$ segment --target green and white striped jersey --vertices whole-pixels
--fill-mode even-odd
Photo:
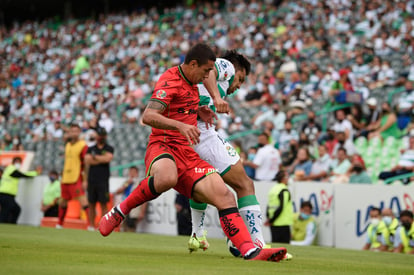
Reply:
[[[215,62],[215,66],[218,73],[217,79],[217,83],[220,94],[223,99],[227,95],[227,91],[234,79],[235,75],[235,69],[233,65],[230,61],[221,58],[217,58]],[[199,93],[200,97],[200,101],[199,106],[203,106],[208,105],[215,113],[215,107],[213,103],[213,100],[207,90],[203,84],[198,84]]]

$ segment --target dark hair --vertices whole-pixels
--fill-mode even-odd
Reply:
[[[337,152],[342,151],[346,154],[347,154],[347,150],[343,147],[339,147],[337,151]]]
[[[58,172],[55,170],[51,170],[49,173],[49,174],[58,175]]]
[[[199,43],[192,47],[187,54],[184,62],[185,64],[189,64],[192,60],[196,60],[198,65],[200,66],[208,63],[209,60],[214,61],[216,60],[216,56],[212,49],[206,44]]]
[[[18,157],[14,157],[12,160],[12,163],[16,163],[14,162],[18,161],[22,162],[22,158],[17,156]]]
[[[309,207],[312,211],[313,207],[310,201],[302,201],[300,205],[300,208]]]
[[[226,51],[222,57],[222,58],[227,60],[231,62],[232,63],[236,70],[245,69],[247,75],[249,74],[251,69],[251,65],[249,61],[248,61],[246,57],[240,54],[235,50],[228,50],[230,51]]]
[[[414,218],[413,212],[409,210],[404,210],[400,212],[400,220],[401,218],[402,217],[408,217],[412,219]]]
[[[370,211],[376,211],[380,214],[381,214],[381,210],[377,207],[371,207]]]
[[[137,171],[138,173],[139,170],[137,166],[133,166],[129,167],[130,170],[133,169]]]
[[[283,170],[279,170],[281,171],[278,171],[274,179],[275,181],[280,183],[286,175],[287,172]]]
[[[71,124],[70,122],[70,128],[76,128],[81,129],[80,125],[76,122],[72,122]]]
[[[261,132],[259,135],[259,136],[263,135],[264,136],[268,139],[269,139],[269,135],[265,132]]]

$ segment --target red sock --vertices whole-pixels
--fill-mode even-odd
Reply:
[[[63,226],[64,219],[66,214],[67,208],[68,207],[63,208],[59,206],[58,211],[58,224],[62,226]]]
[[[226,235],[237,248],[243,256],[250,250],[256,248],[247,229],[244,222],[239,213],[237,208],[235,206],[234,208],[230,208],[219,211],[220,220],[221,226],[223,230]]]
[[[125,216],[128,215],[131,210],[136,207],[144,203],[153,199],[157,198],[160,194],[155,191],[154,184],[154,180],[152,176],[150,176],[141,181],[140,183],[131,193],[119,206],[119,207],[121,211]]]

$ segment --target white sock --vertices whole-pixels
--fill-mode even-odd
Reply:
[[[240,214],[242,217],[245,223],[253,241],[256,246],[262,248],[265,246],[265,243],[263,235],[262,226],[262,216],[261,212],[260,207],[259,205],[250,205],[239,209]]]
[[[206,211],[207,210],[200,210],[192,208],[189,209],[191,209],[192,227],[192,231],[191,235],[193,236],[194,232],[195,233],[197,237],[202,237],[204,232],[204,222]]]

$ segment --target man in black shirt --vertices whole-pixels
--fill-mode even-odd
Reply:
[[[97,128],[97,141],[96,145],[89,147],[85,159],[85,173],[87,176],[87,181],[88,185],[87,187],[89,206],[89,223],[88,230],[95,231],[96,203],[99,202],[101,207],[101,213],[107,213],[107,203],[109,200],[109,191],[110,163],[113,157],[114,148],[106,143],[106,138],[107,134],[104,128]]]

